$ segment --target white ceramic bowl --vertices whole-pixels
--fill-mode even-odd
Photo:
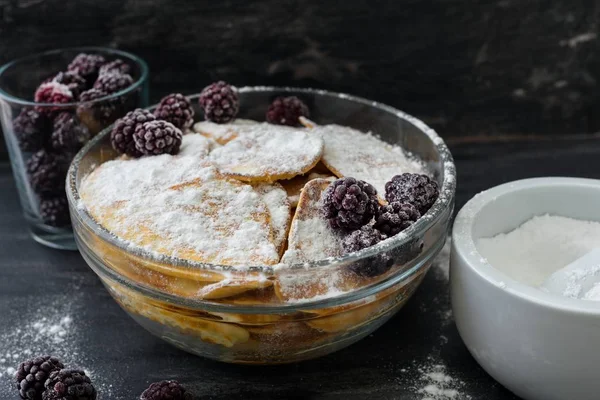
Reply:
[[[485,262],[476,249],[476,240],[513,230],[535,215],[551,214],[580,219],[600,221],[600,181],[574,178],[540,178],[519,181],[498,186],[476,196],[458,213],[453,229],[450,279],[453,310],[459,332],[469,351],[477,361],[494,379],[519,396],[528,400],[596,400],[600,398],[600,303],[560,297],[517,282]]]

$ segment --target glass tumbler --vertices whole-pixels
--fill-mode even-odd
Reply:
[[[31,234],[36,241],[53,248],[76,250],[72,232],[64,186],[68,167],[76,152],[96,134],[132,109],[148,106],[148,68],[146,62],[130,53],[108,48],[87,47],[54,50],[32,55],[10,62],[0,68],[0,120],[23,212]],[[68,73],[58,78],[58,73],[64,73],[72,60],[81,53],[100,56],[105,60],[96,62],[106,66],[98,73],[94,71],[85,76],[85,61],[75,77]],[[37,96],[47,102],[36,102],[34,95],[41,84],[52,81],[61,83],[50,90],[48,96]],[[101,83],[97,77],[104,76]],[[131,77],[122,78],[124,73]],[[65,85],[70,89],[64,92]]]

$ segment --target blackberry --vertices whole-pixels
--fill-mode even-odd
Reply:
[[[386,199],[389,203],[398,202],[411,204],[416,207],[421,215],[425,214],[435,202],[439,194],[438,186],[437,182],[425,175],[408,173],[394,176],[385,186]]]
[[[75,72],[71,71],[64,72],[60,72],[50,80],[67,86],[71,92],[74,99],[78,99],[81,92],[85,91],[87,86],[86,80]]]
[[[170,94],[162,99],[160,103],[154,111],[154,114],[157,118],[171,123],[181,130],[188,128],[193,122],[194,111],[191,103],[186,97],[179,93],[173,93],[175,94]]]
[[[53,124],[53,130],[50,142],[53,149],[59,151],[69,153],[73,153],[79,150],[90,138],[90,134],[88,130],[84,125],[80,123],[76,116],[68,112],[63,112],[56,117]]]
[[[136,148],[139,152],[145,155],[177,154],[181,145],[182,139],[182,132],[172,124],[168,122],[159,120],[147,122],[142,124],[138,124],[135,129],[133,136]]]
[[[68,203],[66,197],[62,195],[54,197],[40,199],[40,214],[44,223],[51,226],[60,227],[70,225],[70,220],[68,208]]]
[[[167,380],[153,383],[140,395],[140,400],[192,400],[192,395],[188,392],[183,388],[179,382],[172,380]]]
[[[51,372],[58,370],[64,367],[58,358],[46,355],[27,360],[20,364],[15,374],[16,386],[19,391],[21,399],[30,400],[41,400],[45,382]]]
[[[80,96],[80,100],[83,104],[80,105],[77,110],[77,115],[82,122],[86,125],[92,134],[96,134],[105,127],[109,125],[121,116],[125,114],[125,108],[121,98],[109,98],[104,100],[98,101],[98,99],[108,96],[108,94],[98,89],[93,88],[83,92]]]
[[[51,372],[49,377],[45,383],[46,390],[43,394],[43,400],[95,400],[97,396],[97,392],[90,379],[83,370],[71,369],[62,369],[60,370]]]
[[[76,72],[77,73],[86,80],[88,88],[92,85],[97,78],[100,67],[105,63],[105,59],[100,55],[81,53],[74,58],[68,66],[68,71]]]
[[[27,171],[29,175],[30,184],[35,191],[40,194],[50,194],[61,193],[64,189],[67,166],[67,160],[62,156],[50,153],[45,150],[40,150],[33,154],[27,162]]]
[[[108,94],[113,94],[121,91],[131,86],[134,82],[133,78],[128,74],[124,74],[118,73],[112,72],[114,73],[101,74],[95,82],[93,88],[100,90]]]
[[[131,69],[130,65],[121,59],[114,59],[116,60],[103,64],[99,69],[99,75],[105,75],[103,74],[113,73],[130,74]]]
[[[217,123],[226,123],[232,121],[236,116],[239,110],[239,99],[236,91],[232,86],[223,81],[219,81],[208,86],[203,89],[200,95],[199,100],[200,105],[204,111],[205,119]]]
[[[42,114],[31,108],[23,108],[20,113],[13,121],[13,129],[22,151],[32,152],[41,149],[45,144],[49,136],[50,122],[46,115]]]
[[[343,238],[342,245],[346,253],[356,252],[374,245],[386,239],[386,235],[381,232],[370,225],[366,225],[352,232]],[[389,254],[384,253],[373,256],[354,262],[348,266],[348,269],[360,276],[367,277],[373,277],[382,274],[391,268],[393,261]]]
[[[37,89],[34,96],[35,103],[43,103],[62,104],[74,102],[74,97],[68,86],[57,82],[51,81],[50,82],[42,83]],[[36,106],[37,111],[50,117],[54,116],[56,112],[60,111],[62,107],[42,106]]]
[[[420,214],[416,207],[409,203],[394,202],[380,208],[376,218],[375,227],[388,236],[393,236],[407,228],[419,219],[421,215]]]
[[[277,97],[270,105],[266,114],[266,119],[269,123],[273,124],[293,126],[300,126],[299,117],[309,117],[309,110],[305,103],[295,96],[291,96],[289,97]]]
[[[135,144],[133,137],[133,135],[137,126],[156,119],[153,114],[146,110],[141,109],[137,109],[130,112],[116,122],[111,131],[111,143],[113,148],[120,153],[135,157],[139,157],[143,154],[137,150]]]
[[[323,194],[322,204],[322,208],[324,216],[328,221],[331,227],[336,230],[351,230],[358,229],[362,226],[367,224],[374,216],[379,205],[378,202],[376,189],[371,185],[363,181],[350,177],[346,177],[335,181],[330,184]]]

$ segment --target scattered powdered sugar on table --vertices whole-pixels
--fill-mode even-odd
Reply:
[[[511,232],[503,233],[491,238],[483,238],[478,240],[476,244],[479,253],[495,268],[502,271],[515,280],[535,287],[539,286],[554,272],[578,259],[597,247],[600,242],[600,223],[590,221],[578,220],[560,216],[544,215],[534,217]]]
[[[28,358],[46,354],[56,355],[62,359],[75,359],[79,352],[78,345],[74,339],[78,332],[73,320],[69,304],[62,305],[56,304],[48,309],[41,309],[33,315],[28,315],[26,320],[4,333],[0,337],[0,377],[12,379],[18,364]]]
[[[426,169],[422,161],[409,155],[400,147],[386,143],[369,132],[364,133],[352,128],[331,124],[333,125],[316,126],[309,130],[321,136],[324,142],[323,161],[337,176],[349,176],[369,182],[376,188],[379,194],[385,193],[385,183],[394,176],[404,173],[425,173]]]
[[[463,395],[460,391],[461,387],[465,384],[457,380],[447,373],[446,368],[443,364],[433,363],[418,367],[420,375],[418,393],[422,395],[422,400],[470,399],[470,396]]]
[[[52,355],[57,357],[69,368],[82,368],[91,377],[98,392],[98,400],[124,400],[121,396],[116,395],[112,389],[114,383],[121,383],[113,378],[110,382],[105,374],[90,372],[89,367],[95,364],[96,355],[87,353],[83,345],[86,339],[82,334],[82,324],[86,323],[86,310],[81,306],[84,305],[82,287],[85,280],[75,275],[70,282],[65,284],[65,294],[46,297],[41,304],[38,299],[27,301],[14,308],[15,313],[5,316],[7,320],[12,322],[12,326],[3,326],[0,330],[0,393],[11,393],[13,398],[18,398],[14,380],[14,375],[20,363],[35,356]]]

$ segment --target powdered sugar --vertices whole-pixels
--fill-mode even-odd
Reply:
[[[267,207],[270,217],[270,223],[273,230],[273,240],[277,249],[283,250],[283,246],[287,237],[289,227],[291,220],[291,210],[289,202],[288,203],[287,193],[280,184],[261,184],[254,187],[259,194]]]
[[[385,183],[390,180],[393,176],[404,173],[424,173],[426,169],[422,161],[411,157],[400,147],[389,144],[381,140],[370,133],[364,133],[352,128],[336,125],[314,126],[310,131],[320,136],[324,142],[323,161],[338,177],[345,177],[349,176],[366,181],[372,184],[380,194],[385,193]]]
[[[229,265],[266,265],[278,263],[279,257],[278,251],[272,241],[269,223],[269,211],[259,195],[251,186],[221,176],[215,168],[203,158],[206,139],[199,135],[186,135],[183,139],[182,150],[178,156],[162,155],[130,160],[120,159],[106,162],[85,178],[80,190],[83,202],[92,215],[112,233],[128,241],[135,246],[157,254],[178,257],[198,261]]]
[[[202,121],[198,122],[193,125],[193,130],[214,140],[221,145],[225,144],[239,135],[240,126],[247,125],[257,124],[258,122],[252,120],[236,119],[228,124],[219,124],[209,121]]]
[[[593,287],[584,294],[583,299],[588,300],[596,301],[600,301],[600,283],[595,283]]]
[[[320,138],[309,134],[303,129],[273,125],[266,123],[243,125],[238,129],[239,136],[213,151],[209,158],[218,168],[222,173],[242,179],[257,179],[273,181],[280,179],[287,179],[306,172],[317,163],[321,156],[323,149],[323,143]]]
[[[596,222],[577,220],[559,216],[544,215],[534,217],[509,233],[504,233],[491,238],[478,239],[477,246],[479,253],[493,266],[518,281],[533,286],[539,286],[554,272],[588,253],[600,244],[600,223]]]
[[[422,385],[417,391],[423,396],[422,400],[438,400],[457,399],[462,396],[459,392],[459,388],[465,384],[457,381],[452,377],[446,373],[446,367],[442,364],[436,364],[420,367],[419,368],[419,372],[421,373],[420,380]]]
[[[296,213],[292,222],[288,242],[288,248],[282,258],[282,264],[294,264],[323,259],[329,257],[336,257],[342,255],[341,241],[339,237],[332,231],[327,222],[321,215],[320,208],[321,194],[328,186],[330,181],[322,179],[315,179],[307,183],[302,192]]]

